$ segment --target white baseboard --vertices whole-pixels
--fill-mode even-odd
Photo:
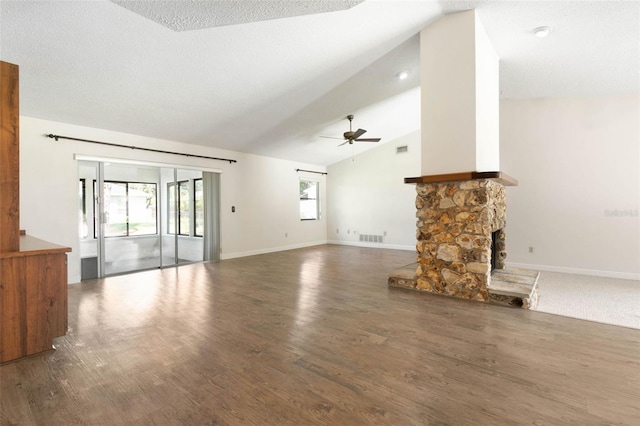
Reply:
[[[362,247],[377,248],[389,249],[404,250],[415,251],[416,249],[415,245],[409,245],[411,246],[403,245],[397,245],[381,243],[364,242],[356,241],[328,240],[328,244],[342,245]]]
[[[612,278],[632,280],[640,280],[640,274],[611,271],[594,270],[577,268],[530,264],[522,263],[506,262],[506,266],[516,268],[536,270],[540,271],[564,273]]]
[[[225,260],[230,259],[250,256],[271,253],[302,248],[314,246],[327,244],[328,243],[325,239],[324,241],[320,241],[297,244],[253,250],[243,252],[229,253],[221,253],[220,260]]]

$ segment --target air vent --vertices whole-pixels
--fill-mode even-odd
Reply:
[[[404,153],[408,152],[408,146],[406,145],[402,146],[397,146],[396,149],[396,154]]]
[[[360,234],[359,237],[359,241],[362,242],[366,242],[383,243],[383,236],[381,235],[370,235]]]

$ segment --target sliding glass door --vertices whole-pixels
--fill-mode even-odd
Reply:
[[[204,212],[204,196],[202,184],[202,171],[167,168],[162,168],[161,173],[161,183],[163,192],[167,201],[165,219],[161,225],[162,233],[162,266],[167,266],[204,260],[204,241],[205,237],[203,224]]]
[[[160,255],[159,214],[160,198],[158,193],[159,179],[159,169],[154,167],[120,164],[105,163],[103,169],[101,204],[103,221],[102,226],[104,249],[103,255],[104,275],[109,275],[132,271],[161,267]]]
[[[84,279],[194,262],[219,259],[219,229],[218,220],[219,178],[217,173],[174,168],[118,163],[79,161],[79,229],[81,241],[82,275]]]

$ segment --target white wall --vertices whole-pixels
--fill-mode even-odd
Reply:
[[[326,220],[301,222],[298,217],[299,189],[297,168],[324,171],[325,167],[179,143],[21,116],[20,121],[20,226],[30,235],[72,248],[69,258],[69,283],[78,282],[80,278],[80,242],[78,228],[78,169],[74,154],[164,163],[177,166],[221,170],[221,255],[222,259],[317,244],[326,243]],[[44,136],[49,133],[148,148],[235,159],[239,162],[234,164],[218,161],[156,153],[63,140],[57,142]],[[321,185],[322,210],[326,210],[325,185]],[[236,206],[236,213],[231,213],[231,206]]]
[[[640,95],[607,97],[527,100],[509,100],[501,102],[501,152],[502,170],[519,180],[519,186],[507,188],[507,264],[536,268],[625,278],[640,279],[640,219],[638,212],[640,201]],[[528,247],[533,247],[533,253],[528,253]]]
[[[416,233],[415,185],[404,183],[404,177],[415,177],[420,175],[420,132],[418,131],[379,146],[366,152],[328,167],[328,239],[331,243],[415,250]],[[382,235],[387,232],[382,244],[359,242],[359,234]],[[408,145],[408,152],[396,155],[396,146]]]

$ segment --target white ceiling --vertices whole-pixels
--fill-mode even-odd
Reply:
[[[322,138],[318,135],[340,136],[348,127],[345,115],[355,113],[354,128],[367,128],[366,137],[383,137],[382,144],[419,129],[418,32],[444,14],[475,7],[501,59],[501,89],[503,98],[523,98],[596,95],[640,92],[640,1],[379,1],[331,0],[308,2],[283,0],[240,2],[166,1],[0,1],[0,59],[20,65],[22,115],[317,164],[328,165],[375,146],[367,143],[337,147],[339,141]],[[555,29],[545,40],[532,36],[531,29],[546,24]],[[410,70],[410,78],[399,82],[394,75],[402,69]],[[239,6],[237,16],[230,11]],[[313,4],[313,9],[298,7]]]

